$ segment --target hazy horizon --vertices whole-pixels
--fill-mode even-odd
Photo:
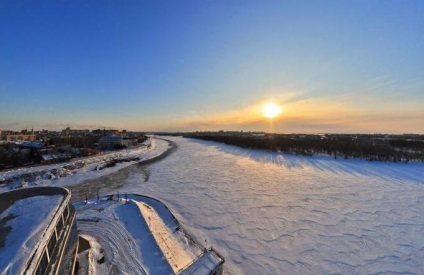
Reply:
[[[127,1],[123,2],[94,0],[90,1],[0,1],[0,80],[0,130],[42,129],[59,130],[68,127],[81,129],[112,128],[139,131],[210,131],[227,130],[260,131],[282,133],[409,133],[424,134],[424,16],[424,3],[417,1],[189,1]],[[282,112],[272,120],[262,115],[262,107],[270,101],[281,107]]]

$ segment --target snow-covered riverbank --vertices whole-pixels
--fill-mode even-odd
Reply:
[[[0,172],[0,191],[4,191],[23,187],[38,186],[68,186],[77,184],[87,180],[99,177],[112,173],[137,162],[144,161],[158,157],[168,149],[168,142],[160,139],[150,138],[145,145],[134,149],[128,149],[86,158],[64,163],[25,168],[14,169],[10,171]],[[112,165],[107,165],[111,163],[116,163]]]

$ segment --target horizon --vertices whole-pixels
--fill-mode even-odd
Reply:
[[[128,1],[124,3],[94,0],[92,1],[0,2],[0,26],[0,36],[5,43],[0,44],[0,130],[44,129],[57,131],[69,127],[76,129],[114,129],[149,132],[184,132],[229,130],[309,134],[360,134],[424,134],[424,16],[424,3],[416,1],[306,1],[300,3],[295,1],[267,2],[259,1],[169,2]],[[263,116],[263,106],[272,102],[281,109],[273,118]]]
[[[256,133],[284,135],[406,135],[418,135],[422,136],[424,134],[409,132],[401,133],[379,132],[317,132],[313,133],[303,132],[270,132],[264,131],[242,130],[211,130],[197,131],[199,130],[189,131],[137,131],[124,128],[103,127],[83,128],[76,128],[68,127],[72,130],[87,130],[91,131],[98,130],[117,130],[121,132],[125,130],[125,131],[142,133],[149,134],[165,134],[204,133],[218,133],[222,131],[225,133],[232,133],[230,132],[239,133]],[[26,128],[17,130],[5,129],[0,129],[0,133],[3,131],[12,131],[16,133],[24,131],[32,132],[30,131],[39,132],[45,130],[52,132],[60,132],[66,129],[56,129],[58,130],[39,128],[40,129],[34,128]]]

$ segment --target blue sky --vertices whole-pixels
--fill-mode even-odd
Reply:
[[[400,133],[407,132],[424,133],[424,2],[420,1],[136,1],[35,1],[0,0],[0,129],[44,128],[49,129],[61,129],[68,125],[75,128],[92,128],[105,127],[152,131],[205,130],[260,130],[282,132],[377,132]],[[283,113],[271,123],[260,114],[261,105],[271,101],[283,107]]]

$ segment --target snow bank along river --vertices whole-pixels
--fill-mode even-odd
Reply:
[[[81,185],[81,183],[86,182],[112,174],[117,171],[122,175],[122,169],[136,163],[148,163],[166,156],[169,151],[172,152],[172,148],[169,147],[168,142],[159,139],[149,138],[144,145],[137,148],[111,152],[96,156],[78,159],[68,162],[40,166],[19,168],[8,171],[4,171],[0,172],[0,191],[5,191],[24,187],[50,185],[61,186]],[[74,192],[73,199],[77,199]]]
[[[201,239],[205,239],[226,257],[226,269],[233,274],[326,274],[330,273],[361,274],[386,272],[424,274],[424,165],[417,163],[404,164],[367,162],[359,160],[337,160],[324,156],[309,157],[285,155],[262,151],[248,150],[216,143],[179,138],[170,138],[178,144],[178,150],[162,161],[143,168],[135,167],[128,173],[121,191],[145,194],[159,199],[168,205],[186,230]],[[146,171],[150,175],[147,182],[144,176]]]

